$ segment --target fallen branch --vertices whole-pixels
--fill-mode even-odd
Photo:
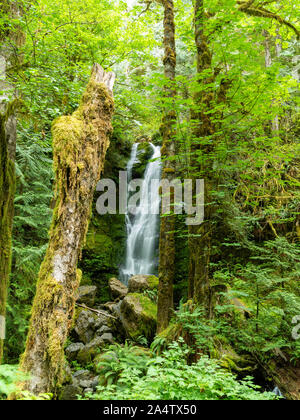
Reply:
[[[86,306],[87,305],[83,305],[76,303],[76,306],[81,307],[85,309],[87,309],[98,314],[100,314],[114,319],[117,320],[117,318],[111,315],[106,312],[99,310],[94,309]]]

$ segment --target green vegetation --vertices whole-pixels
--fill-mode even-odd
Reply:
[[[5,399],[16,390],[15,383],[22,377],[17,368],[25,347],[34,296],[42,296],[41,306],[54,326],[47,335],[54,355],[49,376],[57,387],[56,366],[65,362],[62,352],[55,358],[58,336],[55,332],[62,321],[59,311],[52,313],[43,293],[46,289],[37,284],[39,273],[48,275],[52,302],[60,301],[62,287],[53,277],[52,266],[41,265],[47,252],[52,215],[59,219],[54,179],[63,158],[66,165],[56,178],[60,186],[70,186],[86,165],[96,162],[93,145],[97,140],[95,130],[84,119],[97,122],[98,115],[94,103],[86,110],[85,103],[96,83],[88,84],[93,63],[99,63],[106,72],[115,71],[113,131],[105,162],[101,162],[102,176],[119,182],[119,171],[125,171],[134,141],[140,142],[133,177],[142,177],[151,156],[150,142],[162,146],[163,176],[168,179],[205,179],[205,223],[195,227],[186,226],[186,214],[162,218],[161,258],[160,281],[154,276],[148,279],[149,289],[120,298],[111,294],[108,284],[109,278],[117,278],[125,257],[126,232],[124,215],[99,215],[95,209],[99,193],[95,193],[87,233],[73,284],[97,286],[95,311],[106,311],[112,318],[104,324],[116,343],[107,350],[110,340],[88,351],[86,342],[70,362],[69,376],[87,367],[91,375],[101,375],[98,388],[81,399],[193,399],[236,400],[275,399],[268,391],[278,386],[287,399],[300,399],[300,340],[291,334],[300,316],[300,279],[299,112],[299,5],[297,1],[177,0],[149,1],[99,0],[5,0],[0,7],[0,165],[0,315],[6,314],[6,334],[3,363],[0,367],[0,399]],[[18,120],[15,163],[10,158],[6,122],[11,114]],[[174,39],[164,36],[173,23],[164,16],[175,6],[176,74],[174,78],[175,52],[167,45]],[[24,390],[19,399],[56,399],[57,389],[36,396]],[[84,159],[76,154],[85,136],[91,141]],[[113,105],[99,85],[97,91],[104,109]],[[82,189],[74,191],[79,203],[84,203],[88,194],[83,183]],[[68,344],[78,344],[79,336],[72,330]],[[7,84],[21,99],[12,103]],[[74,326],[83,308],[77,306],[75,318],[67,321]],[[103,326],[92,325],[91,336],[97,335]],[[94,311],[90,317],[94,324],[101,315]],[[157,322],[167,327],[156,335]],[[2,57],[8,64],[2,77]],[[75,301],[74,289],[67,296]],[[166,305],[160,305],[160,291]],[[10,111],[2,116],[2,108]]]
[[[157,357],[149,357],[145,365],[146,355],[133,355],[134,348],[126,347],[120,352],[123,356],[112,357],[111,361],[102,362],[104,376],[108,381],[106,386],[98,386],[96,395],[86,396],[98,400],[124,400],[128,399],[147,400],[272,400],[276,398],[273,393],[259,393],[259,388],[253,384],[251,378],[247,377],[242,381],[238,381],[235,376],[221,369],[217,362],[206,357],[201,358],[198,362],[190,365],[186,363],[187,356],[190,351],[182,339],[169,345],[167,350]],[[107,353],[107,358],[112,353]]]

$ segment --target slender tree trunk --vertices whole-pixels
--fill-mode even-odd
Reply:
[[[83,96],[80,107],[72,116],[62,117],[55,121],[53,127],[54,167],[56,174],[56,188],[57,204],[54,212],[48,248],[40,270],[25,351],[21,363],[22,369],[30,374],[30,379],[24,387],[35,394],[47,392],[55,393],[62,380],[64,367],[64,345],[72,323],[75,305],[75,294],[80,282],[80,273],[77,266],[88,227],[93,196],[97,182],[103,170],[107,148],[112,127],[111,123],[114,107],[112,92],[115,76],[111,73],[105,73],[100,65],[95,65],[86,91]]]
[[[173,306],[173,287],[175,271],[175,216],[172,214],[161,218],[160,237],[159,277],[158,308],[158,333],[162,331],[168,326],[172,312]],[[175,33],[174,10],[173,0],[164,0],[164,46],[165,52],[164,61],[165,75],[167,82],[165,89],[165,94],[166,98],[175,98],[176,92],[175,84],[176,68],[176,54]],[[163,173],[162,178],[171,182],[174,178],[176,170],[176,164],[174,158],[176,154],[176,113],[172,105],[167,105],[162,125],[163,141],[162,153],[163,163]],[[171,202],[173,201],[171,196]]]
[[[6,40],[16,41],[18,34],[18,30],[11,32],[4,28],[0,33],[0,41],[2,45],[0,47],[0,91],[2,92],[0,98],[0,364],[3,357],[3,351],[5,335],[6,305],[11,264],[12,242],[12,229],[14,209],[15,179],[15,165],[14,167],[16,144],[16,119],[14,111],[15,107],[15,94],[14,90],[7,79],[6,71],[11,57],[11,51],[7,46]],[[20,11],[15,2],[9,2],[7,1],[0,5],[0,10],[1,14],[15,17]]]
[[[212,230],[211,218],[212,212],[212,203],[213,199],[211,193],[213,186],[212,165],[213,149],[213,145],[215,129],[213,118],[206,112],[212,109],[214,97],[214,93],[211,89],[207,88],[195,95],[195,110],[192,111],[192,118],[195,122],[193,133],[193,139],[191,149],[191,165],[194,179],[199,178],[204,178],[205,182],[205,190],[204,194],[205,204],[205,217],[204,221],[200,226],[189,226],[189,245],[190,255],[189,278],[189,297],[194,299],[195,302],[203,305],[208,308],[209,306],[210,286],[209,271],[211,248]],[[214,79],[214,75],[208,76],[201,80],[203,71],[211,69],[212,61],[212,55],[206,40],[204,33],[204,7],[203,0],[195,0],[195,40],[197,51],[197,72],[199,76],[199,83],[204,85],[212,83]]]
[[[264,30],[263,33],[265,40],[264,44],[265,50],[265,64],[266,68],[268,68],[272,66],[271,44],[271,39],[270,35],[268,31]],[[280,127],[279,126],[279,119],[278,115],[276,115],[271,122],[271,128],[273,137],[274,136],[278,136]],[[275,50],[277,58],[280,55],[281,51],[281,46],[280,42],[275,44]],[[279,34],[275,39],[280,40]]]

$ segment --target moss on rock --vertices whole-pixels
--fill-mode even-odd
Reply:
[[[131,293],[126,296],[121,305],[121,320],[125,330],[127,334],[131,339],[136,340],[138,337],[143,336],[150,340],[154,338],[156,332],[157,320],[157,305],[150,299],[146,296],[138,293]]]

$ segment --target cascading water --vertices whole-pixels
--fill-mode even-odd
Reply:
[[[127,240],[126,261],[124,266],[120,271],[120,276],[122,281],[127,284],[130,277],[139,274],[145,274],[152,275],[157,273],[157,263],[156,252],[158,248],[159,230],[159,219],[160,199],[158,186],[161,175],[161,156],[160,147],[150,143],[153,150],[153,154],[146,168],[143,182],[140,193],[140,201],[133,216],[128,210],[126,216]],[[132,150],[132,154],[127,166],[128,180],[128,184],[132,179],[133,168],[138,160],[138,144],[134,144]],[[129,188],[128,195],[128,201],[133,194]]]

